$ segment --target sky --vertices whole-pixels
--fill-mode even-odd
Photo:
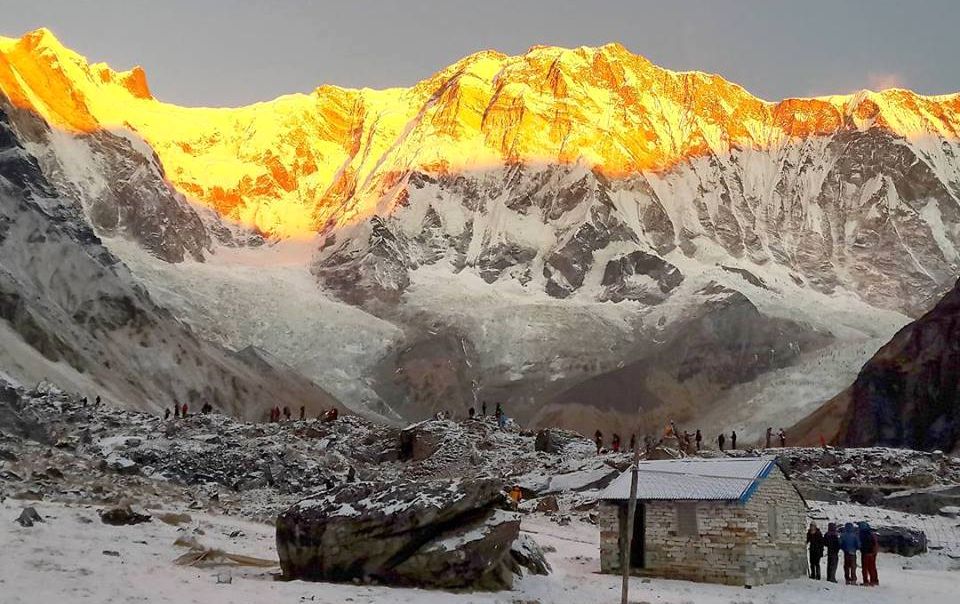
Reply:
[[[508,54],[521,54],[532,45],[545,44],[572,47],[617,42],[661,66],[676,70],[698,70],[720,74],[766,100],[851,92],[864,88],[907,87],[926,95],[960,91],[960,38],[955,31],[960,19],[960,0],[865,0],[861,1],[699,0],[646,1],[564,0],[344,0],[337,2],[294,0],[0,0],[0,35],[14,37],[41,26],[51,28],[64,44],[95,61],[104,61],[119,70],[142,64],[155,97],[185,105],[240,105],[295,92],[308,92],[321,84],[379,88],[410,85],[475,51],[492,48]]]

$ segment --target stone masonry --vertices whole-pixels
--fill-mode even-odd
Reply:
[[[642,501],[645,513],[644,568],[632,570],[633,574],[734,585],[760,585],[805,576],[807,570],[805,548],[806,504],[778,467],[774,467],[745,504],[738,501]],[[603,501],[599,509],[599,525],[601,533],[601,572],[620,573],[620,540],[626,537],[626,502]],[[697,536],[682,535],[677,523],[683,506],[696,506]]]

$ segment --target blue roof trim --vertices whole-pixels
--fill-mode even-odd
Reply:
[[[759,487],[761,481],[767,477],[773,469],[775,465],[775,459],[769,462],[754,479],[746,490],[741,495],[739,499],[741,504],[746,504],[748,501]]]

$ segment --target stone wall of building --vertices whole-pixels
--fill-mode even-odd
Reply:
[[[806,575],[805,534],[806,510],[803,501],[778,468],[774,468],[745,505],[735,501],[700,501],[696,502],[652,501],[645,502],[645,568],[634,572],[650,576],[737,585],[760,585]],[[601,572],[620,573],[620,539],[625,538],[625,506],[614,502],[602,502],[598,511],[598,522],[601,533]],[[678,507],[696,506],[697,536],[682,536],[678,523]]]
[[[768,478],[762,482],[760,487],[748,501],[744,509],[747,517],[756,519],[758,538],[749,544],[746,551],[746,584],[756,585],[781,582],[788,579],[807,576],[806,546],[807,510],[801,497],[779,469],[775,467]],[[776,526],[771,526],[771,519]]]

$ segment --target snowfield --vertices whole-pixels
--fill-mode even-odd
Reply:
[[[599,574],[598,528],[576,520],[564,528],[538,513],[524,517],[522,530],[552,552],[547,554],[554,572],[546,577],[529,576],[517,581],[513,591],[493,593],[456,593],[361,585],[274,581],[279,568],[178,566],[172,561],[188,551],[173,542],[181,537],[192,537],[204,545],[232,553],[277,560],[273,526],[233,518],[185,510],[166,510],[190,513],[193,521],[178,528],[155,519],[147,524],[117,527],[101,524],[94,506],[6,500],[0,504],[0,543],[4,550],[0,563],[0,599],[5,604],[143,602],[166,602],[208,604],[267,602],[371,603],[402,602],[430,604],[443,602],[502,603],[526,602],[596,604],[619,601],[620,577]],[[888,604],[912,601],[948,602],[953,598],[960,580],[957,570],[936,570],[949,567],[949,558],[932,554],[908,559],[882,553],[879,559],[880,588],[851,587],[801,579],[751,589],[665,580],[632,578],[631,602],[721,604],[830,602]],[[28,505],[33,505],[46,521],[26,529],[11,521]]]

